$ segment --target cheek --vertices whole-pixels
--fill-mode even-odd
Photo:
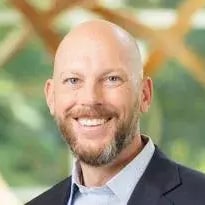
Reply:
[[[63,116],[64,112],[68,109],[71,109],[75,103],[75,98],[71,93],[65,92],[56,92],[57,94],[55,96],[54,101],[55,111],[56,115],[64,117]]]
[[[108,93],[106,97],[110,104],[111,104],[120,111],[121,118],[127,118],[127,117],[129,114],[131,108],[133,107],[134,103],[135,96],[131,89],[127,88],[125,89],[117,89],[114,91]]]

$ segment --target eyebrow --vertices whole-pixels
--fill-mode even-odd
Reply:
[[[106,75],[110,73],[120,73],[124,75],[126,74],[123,69],[119,68],[121,69],[111,68],[101,73],[101,75]]]
[[[76,75],[81,76],[83,75],[79,73],[74,71],[69,71],[69,74],[73,74]],[[63,75],[68,74],[68,72],[61,72],[60,75],[61,80],[63,76]]]
[[[105,71],[99,74],[102,76],[109,75],[107,74],[114,73],[120,73],[124,75],[126,75],[125,71],[121,68],[119,69],[114,68],[110,68]],[[84,76],[77,71],[73,71],[65,72],[64,71],[60,73],[60,77],[62,80],[63,75],[68,74],[72,74],[80,76]]]

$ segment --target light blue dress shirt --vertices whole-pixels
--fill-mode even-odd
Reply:
[[[153,155],[155,148],[151,138],[148,138],[148,141],[141,152],[128,164],[117,174],[107,182],[104,186],[100,187],[95,187],[89,188],[82,185],[79,182],[81,170],[78,161],[75,162],[73,167],[72,176],[71,192],[69,200],[67,205],[120,205],[126,205],[136,185],[140,179],[147,167]]]

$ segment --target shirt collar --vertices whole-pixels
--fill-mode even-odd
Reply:
[[[136,185],[139,181],[141,177],[146,169],[153,155],[155,148],[151,138],[148,138],[148,141],[141,152],[129,163],[116,175],[109,181],[107,182],[107,186],[111,189],[120,200],[127,203]],[[122,185],[126,184],[126,186]]]
[[[126,203],[129,199],[136,185],[140,179],[147,167],[153,155],[155,148],[151,138],[143,136],[142,137],[146,139],[147,138],[148,140],[146,144],[140,153],[129,163],[116,175],[111,179],[107,182],[105,186],[109,188],[120,200]],[[75,193],[76,189],[76,185],[82,188],[81,181],[81,170],[79,162],[75,159],[74,162],[72,172],[71,198]],[[126,183],[126,188],[122,185]]]

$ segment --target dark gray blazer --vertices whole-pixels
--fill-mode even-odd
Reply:
[[[162,154],[157,147],[153,156],[147,168],[133,192],[129,200],[128,205],[205,205],[205,175],[201,173],[182,166],[166,158],[163,153]],[[66,205],[69,198],[71,187],[71,177],[69,177],[36,198],[26,204],[27,205]],[[122,184],[122,186],[126,185],[126,181]]]

